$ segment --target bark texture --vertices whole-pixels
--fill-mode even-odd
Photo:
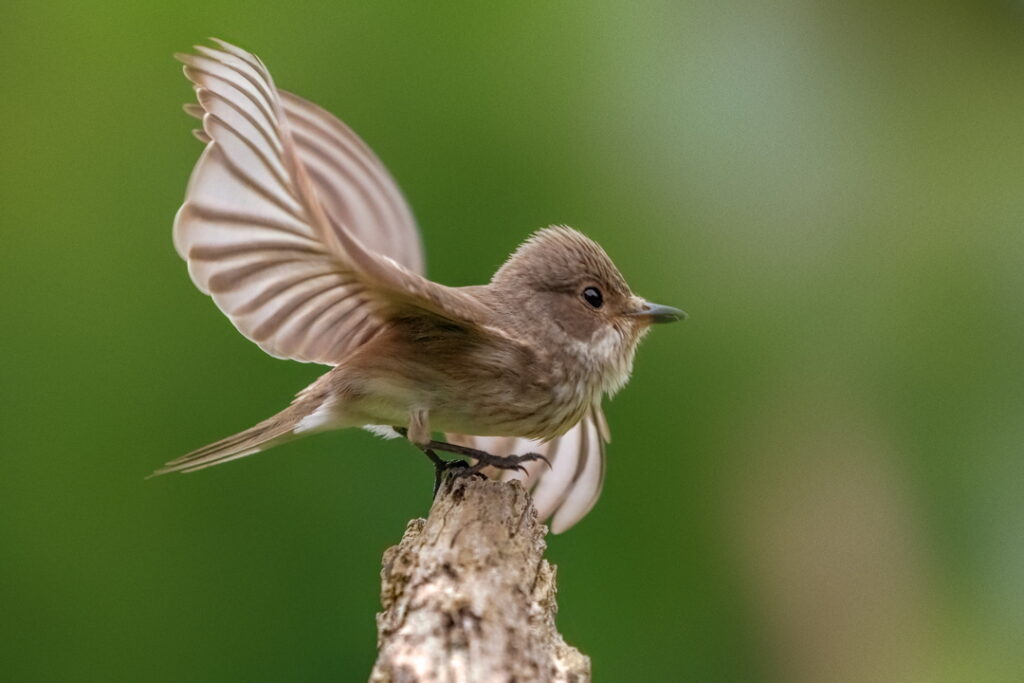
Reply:
[[[384,552],[382,575],[382,612],[377,615],[379,655],[371,676],[371,683],[583,682],[590,680],[590,659],[565,643],[555,626],[556,600],[555,568],[543,558],[545,526],[539,524],[527,492],[518,482],[500,482],[473,477],[445,477],[427,519],[411,520],[400,543]]]

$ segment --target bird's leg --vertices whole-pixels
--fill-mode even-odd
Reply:
[[[469,472],[469,466],[465,461],[461,460],[446,461],[442,459],[430,448],[424,448],[423,451],[434,463],[435,469],[435,479],[432,494],[435,499],[442,480],[443,473],[450,469],[457,469],[462,468],[465,472]]]
[[[541,460],[551,469],[551,463],[545,456],[538,453],[528,453],[520,455],[499,456],[493,455],[485,451],[442,441],[431,440],[419,447],[435,465],[435,496],[441,475],[445,470],[457,467],[466,468],[457,476],[463,476],[478,473],[485,467],[490,466],[505,470],[516,470],[527,473],[521,463]],[[469,466],[463,460],[446,461],[439,457],[435,451],[441,451],[466,456],[475,460],[476,464]],[[408,436],[405,428],[396,426],[392,428],[402,436]]]
[[[444,472],[450,469],[464,468],[468,470],[470,466],[463,460],[445,460],[438,456],[435,452],[429,445],[423,446],[416,444],[419,449],[430,459],[434,466],[435,474],[435,478],[433,490],[433,496],[436,497],[442,478]],[[392,428],[403,437],[407,436],[407,428],[395,426]]]
[[[481,450],[441,441],[430,440],[424,448],[443,451],[469,457],[476,460],[475,464],[469,467],[464,471],[459,473],[459,477],[475,473],[488,466],[492,466],[500,469],[522,471],[525,475],[526,471],[521,463],[541,460],[550,468],[552,463],[544,456],[537,453],[528,453],[520,455],[496,456]]]

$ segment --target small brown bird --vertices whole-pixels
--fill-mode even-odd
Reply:
[[[304,434],[359,425],[384,436],[403,435],[432,459],[438,473],[448,465],[435,451],[453,452],[476,461],[464,469],[525,479],[542,520],[551,515],[555,534],[575,524],[596,502],[604,476],[604,445],[610,438],[600,402],[627,382],[637,344],[652,323],[682,320],[684,312],[637,298],[602,248],[579,232],[563,226],[540,229],[521,245],[486,285],[452,288],[426,280],[419,232],[401,192],[378,158],[348,127],[318,106],[277,88],[261,60],[238,47],[214,39],[219,49],[197,46],[197,55],[177,55],[199,101],[185,110],[203,121],[195,135],[207,145],[194,169],[174,226],[174,244],[199,289],[209,295],[240,331],[273,356],[334,366],[281,412],[251,428],[173,460],[154,474],[189,472],[250,455]],[[433,431],[447,432],[447,441],[432,440]]]

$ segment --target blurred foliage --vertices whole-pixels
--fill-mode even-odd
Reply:
[[[431,469],[412,449],[356,431],[318,435],[254,458],[188,476],[142,480],[163,461],[264,418],[320,373],[320,368],[272,360],[243,338],[191,284],[170,243],[170,223],[200,148],[180,107],[191,93],[171,55],[212,34],[239,43],[262,56],[281,85],[321,104],[359,131],[397,176],[422,225],[432,276],[452,285],[482,282],[529,231],[549,223],[572,223],[603,243],[639,293],[690,311],[686,324],[657,329],[640,351],[633,381],[607,408],[614,436],[604,497],[583,524],[550,542],[560,581],[560,626],[568,640],[592,656],[598,681],[1007,681],[1024,679],[1024,296],[1024,12],[1017,2],[758,2],[751,0],[628,3],[70,2],[7,2],[0,12],[0,54],[7,94],[0,103],[0,195],[6,244],[0,278],[0,427],[3,435],[0,531],[0,676],[9,681],[250,681],[359,680],[372,665],[380,554],[429,503]]]

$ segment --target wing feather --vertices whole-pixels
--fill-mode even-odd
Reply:
[[[397,185],[378,158],[349,128],[322,109],[294,95],[278,90],[265,66],[256,56],[223,41],[213,40],[217,47],[196,46],[196,54],[177,55],[196,90],[197,104],[186,105],[185,112],[202,120],[203,128],[195,135],[207,144],[190,178],[185,201],[175,220],[174,243],[198,289],[208,294],[241,332],[274,356],[334,364],[377,333],[390,317],[412,309],[468,325],[486,323],[490,312],[465,293],[425,280],[420,232]]]
[[[446,434],[449,441],[485,451],[494,455],[509,455],[533,452],[542,454],[551,461],[551,469],[539,461],[525,463],[526,474],[509,470],[502,473],[503,480],[518,479],[532,492],[533,503],[541,520],[551,518],[551,531],[557,534],[568,530],[587,514],[596,502],[603,486],[605,466],[605,445],[610,439],[607,424],[600,406],[596,405],[589,410],[581,421],[562,436],[547,442],[515,437],[489,437]]]

